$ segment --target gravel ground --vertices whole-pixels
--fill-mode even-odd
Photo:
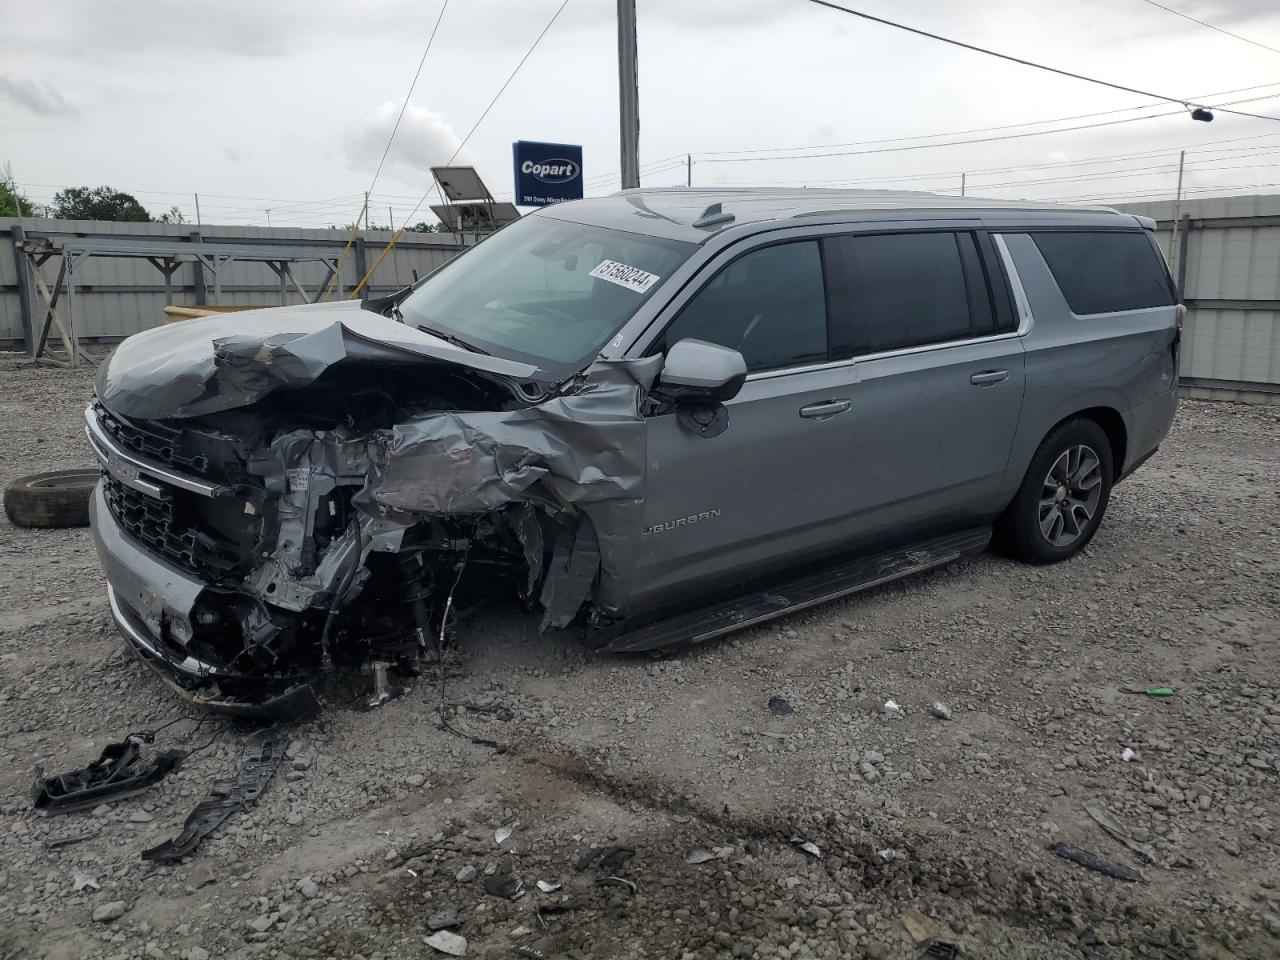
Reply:
[[[452,728],[500,743],[490,749],[436,726],[441,688],[428,676],[378,710],[361,709],[358,690],[337,691],[321,716],[292,730],[288,761],[261,800],[176,868],[141,862],[139,851],[177,833],[191,808],[231,772],[248,730],[191,714],[122,649],[110,622],[88,530],[21,530],[0,519],[0,570],[9,600],[0,613],[0,957],[292,957],[383,958],[446,956],[423,944],[432,920],[454,911],[470,957],[916,957],[932,937],[974,957],[1280,957],[1280,685],[1275,666],[1280,630],[1280,414],[1274,409],[1186,402],[1162,452],[1115,492],[1105,525],[1087,552],[1068,564],[1034,569],[988,555],[761,627],[700,649],[635,659],[601,658],[502,611],[474,612],[460,627],[464,662],[446,680]],[[0,484],[27,472],[90,463],[79,424],[92,373],[37,368],[0,358]],[[157,787],[106,808],[51,818],[30,811],[31,768],[64,771],[85,765],[109,742],[180,717],[156,742],[202,748]],[[1142,882],[1123,882],[1055,857],[1045,848],[1062,840],[1142,872]],[[1085,813],[1099,805],[1155,860],[1147,866]],[[576,867],[588,848],[615,845],[635,851],[625,862]],[[509,874],[525,885],[515,902],[488,893],[484,884]],[[1125,685],[1174,687],[1166,700],[1124,691]],[[88,833],[94,837],[50,851],[43,841]],[[767,704],[783,697],[795,711],[780,717]],[[896,719],[880,709],[890,696],[904,708]],[[931,714],[935,698],[950,707],[950,721]],[[793,837],[816,844],[820,858],[798,849]]]

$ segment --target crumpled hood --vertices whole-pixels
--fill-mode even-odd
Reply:
[[[281,386],[303,386],[314,381],[332,366],[342,363],[446,363],[518,380],[546,379],[535,366],[469,351],[361,307],[359,301],[348,301],[227,313],[169,324],[128,337],[100,367],[96,394],[107,407],[123,416],[150,419],[201,416],[252,404]]]

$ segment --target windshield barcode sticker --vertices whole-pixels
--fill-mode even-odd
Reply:
[[[624,287],[638,293],[645,293],[660,277],[638,268],[610,260],[604,260],[591,270],[589,275]]]

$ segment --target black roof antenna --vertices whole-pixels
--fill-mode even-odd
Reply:
[[[734,214],[722,212],[722,205],[719,201],[709,205],[691,225],[695,228],[708,228],[731,223],[736,219]]]

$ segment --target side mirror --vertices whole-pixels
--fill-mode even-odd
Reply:
[[[720,345],[694,339],[682,339],[668,350],[656,390],[670,400],[693,400],[722,402],[732,399],[740,391],[747,374],[745,360],[738,351]]]

